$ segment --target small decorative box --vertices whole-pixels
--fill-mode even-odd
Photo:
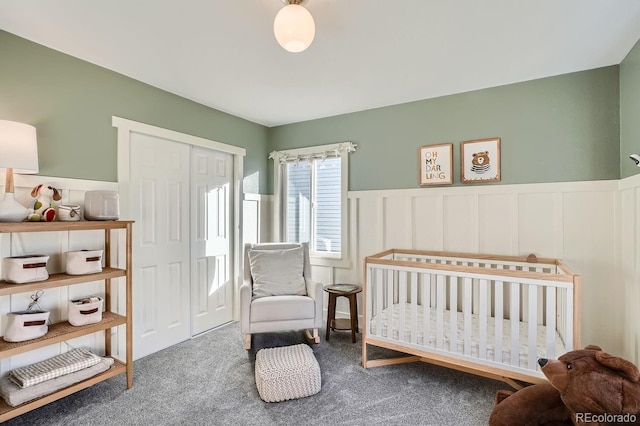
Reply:
[[[20,342],[37,338],[45,335],[48,331],[48,327],[47,323],[49,319],[50,312],[38,310],[27,310],[25,311],[12,312],[7,314],[7,326],[3,339],[8,342]]]
[[[81,216],[80,207],[79,205],[60,205],[58,208],[58,221],[79,221]]]
[[[71,325],[78,326],[100,322],[102,319],[102,311],[103,299],[97,296],[92,296],[83,299],[73,300],[69,302],[68,321]]]
[[[81,275],[102,272],[102,250],[81,250],[79,251],[71,251],[65,253],[66,273],[70,275]]]
[[[41,255],[27,255],[23,256],[18,256],[3,258],[4,280],[10,283],[14,283],[18,284],[41,281],[47,280],[49,276],[46,266],[49,256]]]

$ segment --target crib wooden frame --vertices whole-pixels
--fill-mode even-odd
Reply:
[[[558,358],[556,342],[561,341],[566,352],[580,346],[580,319],[581,279],[558,259],[539,259],[534,256],[500,256],[479,254],[392,249],[364,258],[364,272],[362,350],[362,363],[364,368],[418,361],[423,361],[503,381],[516,388],[522,387],[522,382],[543,384],[546,380],[536,364],[540,352],[547,358]],[[406,354],[406,356],[369,360],[367,354],[367,345],[378,346]],[[391,324],[383,323],[395,307],[399,315]],[[493,322],[495,331],[493,337],[487,334],[487,322]],[[522,339],[526,338],[527,352],[522,354]],[[428,337],[432,335],[430,321],[435,321],[434,338]],[[424,324],[418,324],[418,311],[422,315]],[[472,335],[473,323],[478,328],[477,335]],[[504,350],[510,351],[508,360],[503,356]],[[394,324],[400,329],[394,337]],[[447,332],[449,337],[455,334],[457,340],[447,339]],[[503,342],[510,342],[507,349],[503,347]],[[444,329],[448,320],[450,329]],[[544,343],[538,342],[543,334]],[[510,324],[507,331],[503,324]],[[417,338],[422,333],[422,342]]]

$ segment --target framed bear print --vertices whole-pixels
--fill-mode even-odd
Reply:
[[[432,185],[453,184],[453,163],[452,159],[453,147],[452,143],[444,144],[423,146],[419,148],[419,183],[421,186]]]
[[[472,140],[461,143],[461,179],[463,183],[479,183],[496,182],[501,180],[500,167],[500,138],[489,138],[491,139]]]

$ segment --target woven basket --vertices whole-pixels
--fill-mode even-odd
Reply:
[[[262,349],[256,354],[255,369],[255,376],[257,388],[260,396],[265,402],[276,402],[310,396],[319,392],[321,388],[321,377],[320,368],[311,348],[305,344],[291,346]]]

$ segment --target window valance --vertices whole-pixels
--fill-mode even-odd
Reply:
[[[297,149],[278,151],[274,150],[269,154],[269,158],[281,164],[294,163],[302,161],[308,161],[314,159],[320,159],[340,157],[345,154],[355,151],[357,146],[355,143],[348,141],[335,144]]]

